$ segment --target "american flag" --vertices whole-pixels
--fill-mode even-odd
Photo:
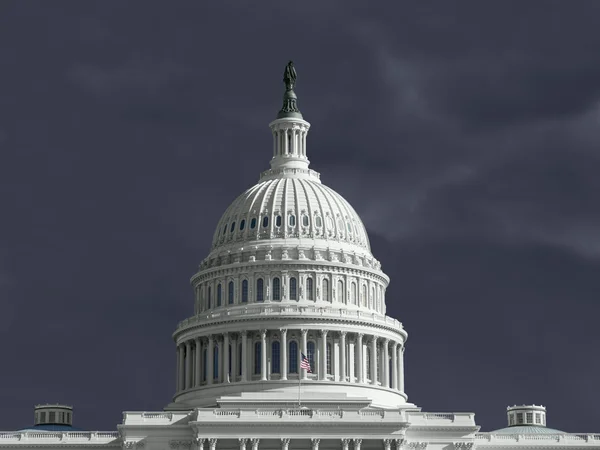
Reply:
[[[301,353],[302,360],[301,361],[300,368],[303,369],[307,370],[307,372],[311,373],[311,368],[309,360],[305,354]]]

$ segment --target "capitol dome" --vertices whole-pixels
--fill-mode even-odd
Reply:
[[[357,213],[343,197],[323,184],[318,173],[310,168],[307,153],[307,136],[310,126],[299,111],[295,91],[295,70],[290,62],[283,77],[286,87],[282,109],[269,125],[274,140],[270,168],[261,173],[258,183],[244,192],[227,207],[217,224],[210,253],[203,259],[191,280],[195,296],[193,315],[180,323],[173,336],[177,346],[177,386],[171,409],[215,406],[219,404],[252,402],[299,403],[326,404],[334,399],[363,407],[392,408],[407,404],[404,389],[404,345],[408,336],[399,321],[386,315],[385,295],[389,280],[372,254],[366,230]]]

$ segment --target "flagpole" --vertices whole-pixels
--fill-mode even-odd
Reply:
[[[298,407],[300,410],[301,404],[301,388],[302,370],[304,369],[300,369],[299,376],[299,382],[298,399]]]

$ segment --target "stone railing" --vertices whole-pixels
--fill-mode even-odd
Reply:
[[[587,445],[600,446],[600,434],[523,434],[519,435],[511,434],[478,433],[474,436],[478,445],[484,445],[488,443],[492,444],[509,445],[514,445],[515,442],[529,442],[537,444],[547,444],[558,443],[566,445],[576,446]]]
[[[187,420],[190,418],[191,412],[185,411],[177,411],[173,412],[123,412],[123,419],[122,423],[127,425],[140,424],[167,425],[172,425],[172,424]]]
[[[379,313],[369,312],[339,308],[328,307],[278,304],[270,303],[265,303],[261,304],[254,304],[247,306],[241,306],[223,307],[219,309],[208,312],[204,312],[184,320],[178,324],[177,330],[191,326],[211,322],[223,321],[239,317],[258,316],[293,316],[314,317],[335,318],[357,320],[363,320],[396,328],[402,328],[402,323],[397,320]]]
[[[406,411],[407,421],[414,425],[424,426],[431,425],[441,425],[464,426],[475,426],[474,413],[435,413],[415,411]]]
[[[66,443],[79,444],[88,442],[94,444],[113,444],[120,447],[119,434],[117,431],[113,432],[50,432],[25,431],[21,432],[0,432],[0,447],[4,444],[39,445],[61,443]]]
[[[361,410],[345,411],[338,409],[324,409],[294,408],[289,409],[249,410],[234,409],[228,410],[215,409],[213,410],[198,410],[196,421],[204,423],[209,422],[225,420],[231,420],[233,417],[243,421],[253,421],[276,420],[285,419],[286,421],[293,420],[304,421],[308,420],[323,421],[344,419],[349,421],[380,420],[395,422],[403,422],[404,418],[401,410]]]

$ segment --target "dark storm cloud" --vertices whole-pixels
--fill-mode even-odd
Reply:
[[[192,2],[2,2],[0,9],[0,59],[7,62],[0,73],[0,193],[2,210],[0,259],[1,351],[11,366],[2,373],[0,428],[14,429],[30,423],[32,405],[49,400],[74,403],[77,426],[113,430],[123,410],[161,409],[173,393],[174,348],[170,336],[176,324],[193,311],[188,279],[209,249],[215,225],[230,201],[255,182],[270,158],[271,136],[267,126],[281,106],[281,70],[290,58],[298,67],[299,106],[310,124],[309,157],[322,178],[353,204],[369,228],[374,252],[393,281],[388,291],[388,313],[402,320],[410,334],[407,356],[407,387],[410,399],[427,410],[473,410],[485,430],[504,425],[504,406],[522,402],[548,403],[550,425],[572,431],[594,431],[594,382],[600,372],[595,358],[600,237],[598,230],[598,114],[600,34],[595,23],[600,7],[596,2],[544,2],[544,7],[524,2],[477,2],[381,5],[346,2],[262,3],[221,2],[208,7]],[[573,405],[590,414],[571,415]]]

